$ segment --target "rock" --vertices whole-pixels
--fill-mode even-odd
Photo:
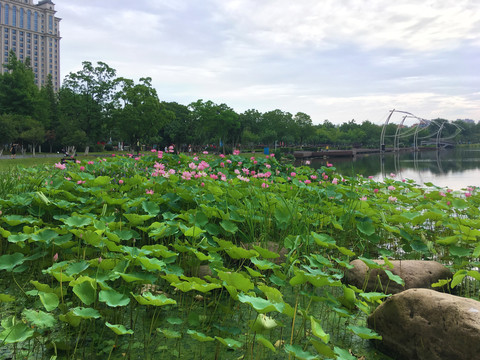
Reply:
[[[448,268],[441,264],[435,261],[411,260],[394,260],[390,261],[394,267],[392,270],[387,265],[386,270],[390,270],[393,274],[401,277],[405,281],[405,286],[390,280],[384,270],[380,269],[369,269],[365,263],[361,260],[357,259],[349,263],[355,267],[348,269],[345,275],[345,282],[363,290],[367,274],[369,274],[368,282],[365,291],[379,291],[391,294],[395,294],[408,289],[415,288],[425,288],[432,289],[431,284],[435,283],[442,279],[448,279],[452,278],[452,274]],[[374,262],[383,265],[384,260],[374,260]],[[440,290],[442,288],[434,288]]]
[[[369,328],[373,329],[383,337],[382,341],[377,342],[381,350],[399,360],[465,360],[480,359],[480,302],[474,300],[426,289],[410,289],[390,297],[383,303],[369,316],[367,321]]]

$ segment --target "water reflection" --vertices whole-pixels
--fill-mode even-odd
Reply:
[[[374,154],[362,155],[352,158],[330,158],[328,162],[333,164],[339,172],[347,176],[362,175],[366,177],[371,176],[381,181],[392,173],[396,174],[397,178],[414,180],[419,185],[431,182],[437,186],[455,189],[461,189],[466,187],[479,185],[480,173],[480,149],[454,149],[449,150],[396,153]],[[317,168],[328,163],[326,159],[311,159],[311,166]]]

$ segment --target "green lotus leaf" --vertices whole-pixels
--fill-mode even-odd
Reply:
[[[205,231],[196,226],[192,226],[184,231],[184,235],[188,237],[192,237],[197,238],[201,236]]]
[[[39,328],[45,329],[48,328],[52,328],[54,327],[56,323],[56,319],[55,318],[52,314],[46,313],[42,311],[37,311],[30,309],[25,309],[23,312],[23,316],[24,314],[26,320],[34,325]]]
[[[394,274],[389,270],[384,270],[390,280],[395,282],[403,286],[405,286],[405,283],[403,279],[399,276]]]
[[[285,303],[275,303],[265,299],[251,296],[243,294],[238,294],[238,300],[243,303],[246,303],[252,306],[257,312],[262,313],[260,314],[269,312],[276,311],[281,313],[285,307]]]
[[[139,233],[133,230],[129,229],[125,230],[117,230],[113,231],[114,234],[118,236],[119,240],[129,240],[133,238],[138,238],[140,237]]]
[[[21,342],[26,340],[32,337],[35,331],[27,325],[22,322],[19,322],[8,324],[12,326],[6,326],[5,322],[2,321],[2,325],[4,329],[0,334],[0,343],[5,344],[9,344]]]
[[[19,243],[24,242],[31,237],[29,236],[31,235],[23,234],[15,234],[17,235],[12,235],[8,236],[8,241],[12,243]]]
[[[124,325],[115,325],[108,323],[110,322],[105,322],[105,325],[112,330],[115,334],[120,335],[131,335],[134,333],[133,330],[127,330]]]
[[[319,358],[318,356],[314,355],[307,351],[305,351],[298,345],[285,345],[284,349],[289,355],[293,355],[295,359],[304,360],[318,360]]]
[[[167,297],[163,294],[159,295],[154,295],[149,292],[147,292],[141,295],[136,295],[132,293],[131,294],[137,301],[139,304],[144,305],[161,306],[170,305],[174,305],[178,303],[174,300]]]
[[[113,180],[108,176],[99,176],[98,178],[97,176],[93,182],[93,185],[96,186],[103,186],[108,184]]]
[[[328,343],[330,339],[330,335],[326,333],[325,332],[321,326],[316,320],[313,316],[310,316],[311,326],[312,332],[315,336],[319,338],[326,344]]]
[[[65,270],[65,274],[69,276],[74,276],[79,274],[88,268],[90,265],[87,261],[83,260],[80,261],[75,263],[74,263],[68,266]]]
[[[24,256],[22,253],[13,253],[15,254],[4,255],[0,256],[0,270],[6,270],[10,272],[11,271],[17,266],[21,265],[25,261]]]
[[[72,216],[64,220],[64,223],[69,226],[73,227],[77,227],[77,228],[86,226],[91,224],[92,223],[92,219],[88,217],[74,216]]]
[[[262,257],[266,259],[277,258],[280,256],[278,253],[262,248],[261,246],[253,245],[253,247]]]
[[[147,212],[150,215],[156,216],[157,215],[160,213],[160,209],[157,203],[150,201],[145,201],[142,203],[142,207],[146,213]]]
[[[227,220],[224,220],[220,222],[220,226],[226,231],[233,234],[237,232],[238,230],[238,228],[236,224],[232,222]]]
[[[247,292],[254,289],[254,285],[250,280],[249,278],[244,275],[240,273],[232,272],[227,272],[219,271],[218,273],[218,277],[224,281],[229,285],[234,287],[239,290],[245,292]]]
[[[198,341],[203,342],[214,341],[215,339],[204,334],[200,332],[194,331],[196,330],[190,330],[190,328],[187,332],[191,337]]]
[[[35,234],[31,235],[31,239],[35,241],[37,241],[44,242],[48,244],[54,239],[59,236],[59,234],[53,230],[49,229],[46,229]]]
[[[157,331],[161,333],[166,337],[170,339],[181,338],[182,336],[180,332],[169,329],[159,329],[158,327]]]
[[[350,325],[348,327],[347,325],[347,330],[351,331],[352,332],[358,336],[363,339],[371,339],[382,340],[382,337],[379,335],[374,331],[368,328]]]
[[[351,355],[349,351],[347,350],[336,347],[334,347],[334,353],[337,357],[335,358],[338,360],[357,360],[357,358],[355,356]]]
[[[42,303],[46,310],[50,312],[51,311],[58,307],[59,303],[59,297],[54,293],[49,293],[41,292],[41,290],[38,294]]]
[[[132,226],[137,226],[141,225],[146,221],[154,217],[153,215],[148,215],[130,214],[124,214],[124,217],[127,218],[127,219],[131,225]]]
[[[93,319],[100,318],[101,316],[99,312],[96,309],[90,308],[77,307],[72,309],[71,310],[72,314],[79,317],[83,319]]]
[[[130,303],[130,299],[127,295],[123,294],[120,293],[114,290],[101,290],[99,293],[99,301],[102,302],[106,303],[108,306],[113,307],[119,307],[128,305]]]
[[[73,286],[73,291],[86,306],[90,305],[95,302],[96,296],[96,288],[91,281],[87,280]]]
[[[225,346],[226,346],[230,348],[237,349],[241,348],[243,345],[243,343],[239,341],[229,338],[224,338],[217,336],[215,336],[216,341],[217,340]]]
[[[273,352],[276,352],[276,349],[272,343],[262,335],[260,334],[256,334],[256,341],[258,342],[269,349]]]
[[[15,301],[15,297],[12,296],[7,294],[0,294],[0,302],[13,302]]]

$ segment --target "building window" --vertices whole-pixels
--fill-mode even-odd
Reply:
[[[4,22],[7,26],[9,23],[9,5],[7,4],[5,5],[4,18]]]
[[[27,13],[27,29],[30,30],[31,30],[31,10],[28,10]]]
[[[24,10],[22,7],[20,10],[20,28],[23,28],[24,26]]]
[[[16,18],[17,16],[16,17],[17,13],[17,9],[16,6],[13,6],[12,9],[12,26],[17,26]]]
[[[51,15],[49,15],[49,30],[52,31],[53,29],[53,16]]]
[[[36,11],[34,14],[34,31],[38,31],[38,14]]]

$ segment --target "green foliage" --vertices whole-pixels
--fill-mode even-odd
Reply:
[[[276,157],[249,159],[239,156],[200,155],[197,160],[190,156],[152,152],[138,158],[118,156],[91,162],[68,163],[63,170],[50,165],[25,171],[0,197],[0,275],[9,282],[0,289],[0,300],[8,312],[0,327],[0,340],[13,355],[17,343],[29,342],[46,358],[53,355],[46,343],[63,346],[67,358],[90,357],[119,348],[132,357],[139,348],[155,357],[176,356],[185,358],[217,353],[219,358],[281,358],[287,356],[300,359],[350,359],[352,352],[363,356],[361,343],[369,339],[379,339],[379,335],[366,327],[365,316],[389,296],[382,292],[368,293],[341,283],[344,272],[353,258],[359,258],[371,269],[382,267],[374,261],[387,255],[404,258],[434,258],[450,264],[455,273],[450,286],[478,298],[478,256],[480,252],[478,224],[479,198],[478,190],[445,192],[441,197],[437,188],[422,188],[392,179],[380,183],[362,178],[341,178],[332,167],[291,169],[277,162]],[[388,270],[388,258],[386,272],[390,281],[404,281]],[[325,181],[306,181],[324,174],[329,178]],[[192,352],[187,355],[181,355],[188,346]],[[288,114],[271,114],[288,118]]]

